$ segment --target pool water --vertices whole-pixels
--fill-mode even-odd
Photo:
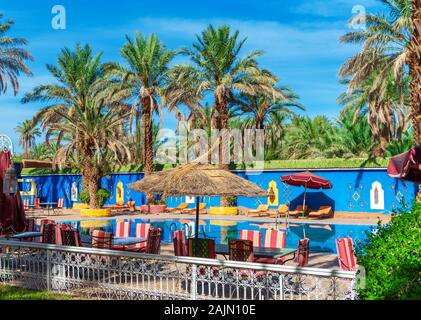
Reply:
[[[336,253],[336,238],[351,237],[355,244],[365,241],[367,233],[378,228],[377,226],[361,225],[350,225],[306,223],[291,223],[287,231],[286,246],[290,248],[296,248],[299,240],[305,237],[310,238],[310,251],[314,253]],[[257,230],[261,232],[262,242],[263,244],[264,232],[269,228],[277,228],[281,230],[287,230],[286,225],[282,223],[278,224],[269,222],[257,221],[237,221],[213,219],[201,219],[199,229],[200,236],[210,238],[215,240],[217,244],[226,244],[231,239],[239,239],[240,230]],[[130,236],[135,236],[136,223],[151,223],[154,228],[161,228],[163,231],[163,237],[162,241],[165,243],[172,243],[172,237],[173,231],[183,229],[188,236],[195,234],[195,219],[132,219]],[[81,235],[89,234],[92,229],[100,229],[115,234],[116,219],[96,219],[94,220],[69,221],[64,223],[71,224],[81,232]],[[124,219],[126,222],[130,219]]]

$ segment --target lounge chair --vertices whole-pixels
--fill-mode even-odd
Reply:
[[[357,268],[357,261],[354,252],[353,240],[349,237],[345,238],[343,238],[337,239],[336,243],[338,259],[341,270],[350,271],[355,271]]]
[[[271,216],[276,216],[280,215],[282,216],[287,214],[289,209],[290,208],[286,205],[283,204],[279,206],[277,210],[272,210],[268,211],[268,214]]]
[[[256,215],[261,216],[263,214],[268,215],[269,205],[265,205],[261,204],[262,205],[259,205],[257,209],[253,209],[248,211],[247,214],[247,216]]]
[[[313,218],[333,218],[334,214],[334,212],[331,206],[322,206],[316,211],[310,211],[308,215],[308,217]]]
[[[183,202],[185,203],[181,203],[178,207],[174,208],[166,208],[165,212],[167,212],[168,213],[181,211],[185,209],[189,206],[189,203]]]
[[[186,209],[181,210],[181,213],[186,214],[191,214],[196,212],[196,207],[192,208]],[[200,203],[199,206],[199,212],[201,212],[205,210],[207,206],[207,203]]]
[[[261,233],[260,231],[250,230],[241,230],[240,233],[240,239],[243,240],[247,240],[252,241],[254,247],[261,247]]]
[[[297,216],[297,217],[302,215],[304,210],[304,214],[307,214],[310,210],[308,206],[306,204],[304,208],[303,205],[298,205],[296,208],[296,210],[290,211],[289,212],[289,216]]]

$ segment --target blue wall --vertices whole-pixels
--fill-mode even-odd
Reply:
[[[330,190],[309,190],[307,194],[307,202],[311,208],[317,208],[322,205],[331,205],[336,211],[355,212],[383,212],[387,214],[399,207],[402,200],[409,204],[414,200],[417,190],[417,184],[405,182],[390,178],[387,174],[386,169],[331,169],[327,170],[311,170],[316,174],[330,180],[334,187]],[[71,207],[73,203],[70,199],[70,193],[72,182],[77,181],[79,193],[81,189],[81,177],[77,175],[45,175],[41,176],[23,176],[23,178],[31,178],[35,180],[41,202],[57,202],[57,198],[65,198],[65,207]],[[269,182],[273,180],[277,182],[279,191],[279,203],[291,202],[291,208],[303,203],[304,188],[294,187],[284,187],[280,180],[281,176],[300,171],[282,170],[273,170],[249,175],[241,171],[235,172],[244,178],[254,182],[264,189],[268,189]],[[111,205],[116,203],[116,194],[115,190],[118,182],[122,182],[124,186],[125,201],[131,199],[135,201],[137,206],[145,203],[146,199],[144,195],[128,188],[128,184],[139,180],[143,177],[143,173],[132,173],[128,174],[111,174],[101,179],[101,187],[110,191],[112,195],[105,204]],[[371,210],[370,205],[370,192],[372,183],[376,181],[380,182],[384,191],[385,205],[385,210]],[[267,198],[252,198],[238,197],[238,206],[255,208],[261,203],[267,203]],[[168,207],[174,207],[185,200],[184,196],[176,198],[167,198]],[[204,197],[201,201],[213,205],[219,205],[219,197],[209,198]],[[23,184],[23,190],[27,190],[27,184]]]

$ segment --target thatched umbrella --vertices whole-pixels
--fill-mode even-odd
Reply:
[[[129,187],[134,190],[145,193],[161,194],[165,196],[187,196],[196,197],[196,238],[198,238],[199,208],[200,196],[229,196],[233,195],[238,196],[253,197],[268,196],[267,192],[255,184],[232,173],[212,165],[205,165],[195,162],[173,169],[156,173],[146,177],[139,181],[132,183]]]

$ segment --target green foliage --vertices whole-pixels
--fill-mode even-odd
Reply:
[[[357,244],[356,253],[358,264],[365,268],[366,276],[366,285],[364,289],[358,289],[360,299],[371,300],[421,299],[421,204],[414,204],[412,211],[403,212],[398,215],[394,215],[389,225],[383,226],[379,225],[378,233],[369,233],[365,244]]]
[[[99,189],[97,193],[97,198],[99,206],[102,207],[107,199],[111,196],[109,192],[107,190],[103,189]],[[83,191],[79,193],[79,201],[83,203],[88,204],[90,203],[90,195],[88,191]]]
[[[398,140],[394,140],[387,145],[386,148],[385,156],[388,157],[392,157],[399,154],[406,152],[414,146],[414,133],[412,127],[411,129],[406,131],[403,135],[402,139]]]
[[[237,205],[237,196],[228,196],[227,199],[230,207],[236,207]]]

